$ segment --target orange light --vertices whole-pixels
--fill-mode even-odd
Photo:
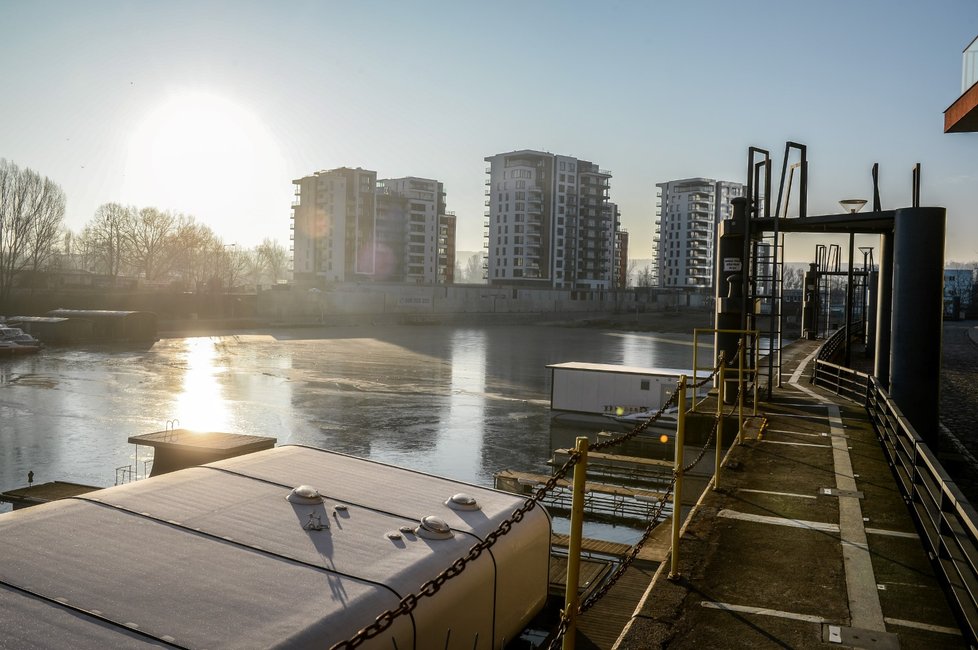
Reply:
[[[666,434],[662,434],[659,439],[661,443],[665,444],[666,443],[668,442],[668,437]]]

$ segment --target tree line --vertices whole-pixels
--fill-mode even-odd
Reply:
[[[50,270],[77,270],[114,277],[134,277],[155,286],[169,285],[189,291],[226,290],[243,285],[254,287],[273,284],[288,278],[288,252],[280,243],[268,238],[252,250],[226,243],[209,228],[191,216],[151,207],[124,206],[118,203],[107,203],[98,207],[92,219],[77,233],[64,227],[65,195],[60,186],[32,169],[22,168],[7,159],[0,159],[0,300],[8,299],[18,274]]]

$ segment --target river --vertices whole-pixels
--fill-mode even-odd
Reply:
[[[279,444],[302,443],[491,487],[494,473],[506,469],[547,473],[551,446],[549,401],[550,375],[547,364],[574,361],[617,363],[636,366],[691,367],[692,336],[541,326],[492,326],[486,327],[404,326],[251,331],[212,337],[164,338],[145,350],[114,347],[50,348],[33,357],[0,360],[0,490],[25,486],[29,470],[37,483],[60,480],[100,486],[113,485],[115,468],[136,462],[140,478],[153,450],[140,446],[137,459],[127,437],[164,429],[172,419],[185,428],[273,436]],[[710,348],[700,348],[704,359],[710,357]]]

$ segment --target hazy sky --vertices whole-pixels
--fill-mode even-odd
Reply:
[[[871,198],[871,165],[880,162],[883,208],[910,204],[912,165],[922,163],[922,204],[948,207],[947,258],[962,261],[978,259],[978,134],[943,135],[943,112],[961,93],[961,52],[978,32],[978,2],[860,1],[511,2],[473,3],[341,2],[0,2],[0,155],[53,178],[68,194],[67,225],[79,231],[102,202],[115,201],[187,212],[210,226],[227,241],[250,247],[268,235],[288,245],[292,180],[320,169],[362,165],[382,177],[421,176],[444,181],[449,209],[458,215],[458,250],[482,249],[485,156],[527,147],[584,158],[612,171],[611,194],[631,235],[630,258],[649,258],[656,182],[695,176],[743,181],[748,145],[771,149],[777,173],[786,139],[809,145],[811,214],[837,212],[838,198]],[[810,258],[810,243],[798,244],[788,259]]]

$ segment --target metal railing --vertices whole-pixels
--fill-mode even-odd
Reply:
[[[978,513],[947,474],[934,453],[914,429],[875,377],[870,377],[866,406],[898,482],[902,494],[911,511],[923,544],[948,594],[962,628],[973,647],[978,640]]]
[[[817,359],[811,382],[865,406],[932,565],[947,594],[960,626],[973,648],[978,644],[978,524],[978,513],[947,473],[933,452],[916,431],[893,400],[875,377]]]
[[[812,382],[832,391],[838,395],[863,404],[867,404],[870,379],[869,375],[844,366],[820,360],[816,360],[813,373]]]

